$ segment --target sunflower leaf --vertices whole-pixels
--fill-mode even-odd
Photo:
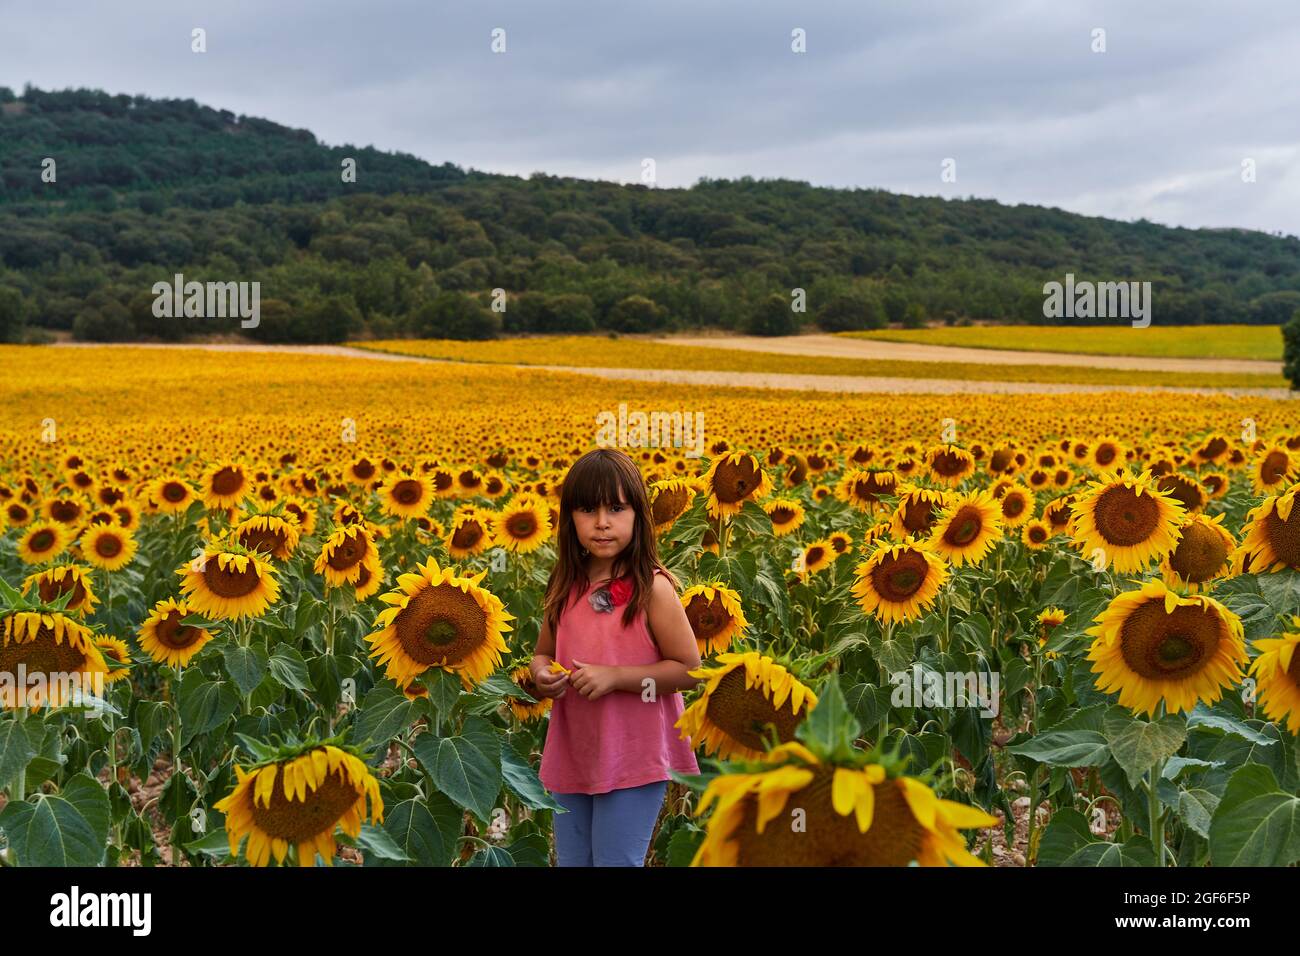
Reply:
[[[403,854],[411,861],[411,865],[445,867],[451,864],[464,823],[463,812],[441,793],[433,792],[425,803],[416,799],[408,799],[398,804],[385,814],[383,829]],[[391,866],[394,861],[368,854],[365,860],[365,866]]]
[[[371,824],[363,824],[357,843],[367,856],[373,855],[380,859],[408,863],[413,861],[386,830]]]
[[[259,646],[244,647],[238,644],[230,643],[223,650],[223,659],[227,673],[243,695],[248,697],[260,684],[267,669],[267,656],[265,650]]]
[[[1262,764],[1246,764],[1233,774],[1211,820],[1209,840],[1213,866],[1287,866],[1300,859],[1300,798],[1281,790],[1273,772]]]
[[[849,709],[841,688],[838,673],[832,673],[822,683],[817,692],[817,704],[796,731],[796,735],[811,747],[813,751],[832,758],[847,758],[851,756],[854,742],[860,733],[861,726]]]
[[[524,804],[532,809],[563,810],[562,806],[550,795],[542,785],[534,768],[510,745],[501,747],[501,766],[504,783]]]
[[[15,779],[19,771],[24,769],[37,752],[27,734],[23,723],[15,720],[0,723],[0,789],[4,789]]]
[[[104,858],[111,812],[109,797],[103,787],[86,773],[80,773],[69,779],[59,795],[35,794],[32,802],[11,801],[0,815],[0,824],[20,864],[27,866],[98,866]]]
[[[460,736],[439,738],[431,734],[421,734],[414,743],[415,755],[440,791],[483,821],[489,820],[502,785],[501,740],[494,728],[482,717],[468,717],[465,722]]]
[[[1136,787],[1145,774],[1152,769],[1156,762],[1166,760],[1176,754],[1186,739],[1186,719],[1176,714],[1166,715],[1157,721],[1147,721],[1136,718],[1128,709],[1116,706],[1107,711],[1104,718],[1103,731],[1115,760],[1124,770],[1130,786]]]
[[[268,660],[268,669],[272,676],[285,687],[302,692],[310,692],[315,690],[302,655],[295,647],[280,643]]]

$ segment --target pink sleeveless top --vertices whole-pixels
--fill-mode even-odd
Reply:
[[[539,774],[542,783],[551,792],[597,794],[670,779],[668,771],[699,773],[692,745],[674,726],[685,709],[680,691],[657,696],[653,702],[643,701],[641,693],[615,690],[592,702],[570,686],[561,698],[553,700]],[[571,670],[575,658],[589,664],[632,665],[655,663],[663,659],[649,631],[646,614],[642,611],[627,629],[622,624],[624,605],[605,613],[597,612],[587,599],[594,586],[580,592],[577,586],[557,626],[555,659]]]

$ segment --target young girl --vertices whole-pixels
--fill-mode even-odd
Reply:
[[[541,695],[553,699],[539,776],[567,812],[554,814],[554,828],[559,866],[642,866],[671,771],[699,773],[690,741],[681,739],[674,725],[683,712],[681,691],[698,683],[686,673],[701,665],[695,637],[678,596],[676,580],[660,563],[644,479],[632,459],[622,451],[598,448],[580,457],[562,482],[556,563],[546,590],[543,621],[530,670]]]

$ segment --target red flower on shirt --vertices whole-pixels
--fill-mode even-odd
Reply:
[[[614,606],[621,606],[627,603],[630,599],[633,590],[633,586],[631,576],[624,576],[613,581],[609,586],[609,592]]]

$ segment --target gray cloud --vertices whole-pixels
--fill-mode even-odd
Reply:
[[[0,0],[0,83],[183,97],[311,130],[326,142],[378,146],[481,169],[526,175],[534,171],[636,182],[643,158],[654,158],[660,186],[687,186],[701,177],[783,176],[822,185],[876,187],[914,194],[985,197],[1186,226],[1239,226],[1296,234],[1300,198],[1300,7],[1288,0],[1098,2],[1063,0],[812,2],[802,5],[754,0],[658,0],[654,3],[547,0],[472,5],[409,0],[248,2],[15,3]],[[191,54],[188,34],[197,25],[208,30],[208,54]],[[493,27],[506,29],[508,52],[497,56],[488,48]],[[1244,184],[1239,173],[1245,157],[1257,163],[1257,183]],[[791,53],[790,32],[806,30],[808,53]],[[940,182],[940,163],[955,158],[957,182]],[[1107,52],[1091,52],[1091,30],[1105,28]]]

